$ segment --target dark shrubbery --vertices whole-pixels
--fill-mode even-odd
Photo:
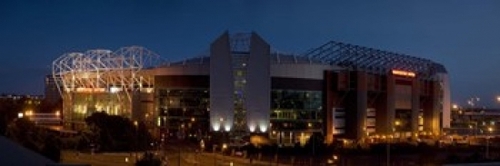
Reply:
[[[12,140],[22,145],[27,148],[39,153],[48,158],[56,162],[60,162],[60,153],[61,155],[60,146],[60,142],[57,136],[53,133],[49,132],[45,129],[37,127],[34,123],[25,118],[21,118],[12,122],[8,127],[6,132],[6,136]]]
[[[160,166],[162,163],[161,159],[160,159],[153,154],[149,152],[146,152],[141,159],[136,162],[135,165],[138,166]]]
[[[128,151],[133,150],[137,151],[141,150],[145,150],[149,148],[150,144],[153,140],[151,135],[148,131],[144,123],[137,123],[135,124],[127,118],[120,116],[113,115],[109,115],[103,112],[97,112],[86,118],[87,128],[82,134],[84,139],[81,140],[80,145],[85,144],[93,145],[96,150],[105,151]]]

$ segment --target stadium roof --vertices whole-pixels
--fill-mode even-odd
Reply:
[[[443,65],[427,59],[371,48],[334,41],[331,41],[321,46],[313,49],[303,54],[295,54],[285,53],[272,49],[270,56],[272,64],[323,64],[339,66],[351,70],[363,70],[371,73],[386,74],[392,70],[401,70],[415,72],[420,78],[431,79],[438,73],[448,73]],[[252,33],[234,33],[229,36],[231,52],[235,54],[245,54],[249,53]],[[172,65],[184,65],[209,63],[210,59],[209,53],[207,52],[195,57],[186,59],[168,64],[167,66]]]
[[[409,55],[402,54],[365,47],[339,42],[331,41],[317,48],[311,50],[302,55],[312,59],[316,59],[325,63],[355,70],[363,70],[375,73],[386,73],[394,69],[410,71],[414,72],[424,78],[431,77],[437,73],[447,73],[447,72],[444,66],[427,59],[409,56]]]

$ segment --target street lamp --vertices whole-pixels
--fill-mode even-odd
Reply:
[[[486,159],[489,159],[489,142],[490,136],[493,130],[493,129],[492,127],[488,127],[488,136],[486,138],[487,143],[486,148]]]
[[[227,148],[227,144],[225,143],[223,143],[221,149],[222,161],[224,164],[225,160],[224,156],[224,152]]]
[[[205,148],[205,144],[203,138],[200,142],[200,148],[202,152],[203,152]]]
[[[216,156],[216,149],[218,145],[214,144],[212,147],[212,153],[214,157],[214,166],[218,165],[215,163],[217,163]]]
[[[399,129],[400,124],[401,126],[401,121],[400,120],[396,120],[395,123],[395,128],[393,128],[393,132],[396,134],[397,133],[400,140],[402,136],[401,135],[399,132],[396,132],[396,129],[400,130]]]
[[[394,126],[392,129],[392,133],[391,132],[390,136],[388,136],[386,142],[387,140],[387,147],[386,145],[387,151],[387,165],[390,166],[390,141],[392,138],[392,134],[393,132],[394,133],[396,129]],[[385,138],[385,135],[382,137]],[[398,124],[400,123],[396,123],[394,124]],[[400,121],[395,121],[398,122]]]
[[[135,154],[135,161],[138,161],[138,158],[139,144],[140,146],[139,141],[138,125],[138,121],[136,119],[133,123],[133,124],[135,128],[135,151],[136,149]]]

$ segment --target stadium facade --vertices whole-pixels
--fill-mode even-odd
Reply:
[[[153,112],[153,80],[154,75],[150,74],[150,68],[156,66],[162,62],[159,56],[152,52],[144,48],[135,46],[121,48],[117,51],[113,51],[101,49],[89,50],[85,52],[75,52],[64,54],[53,62],[53,83],[46,82],[47,86],[55,84],[60,92],[60,96],[63,101],[63,122],[65,126],[78,129],[84,126],[84,119],[91,114],[98,111],[103,111],[112,115],[120,115],[142,121],[146,118],[152,118]]]
[[[450,126],[450,93],[447,72],[443,65],[421,58],[332,41],[300,55],[275,52],[268,43],[255,33],[244,33],[230,34],[226,32],[210,44],[210,53],[180,61],[155,64],[151,67],[111,68],[106,76],[98,74],[95,69],[87,70],[86,76],[81,73],[55,69],[53,74],[59,84],[64,104],[64,114],[65,122],[77,122],[93,111],[102,111],[127,116],[133,119],[149,121],[164,132],[198,136],[223,133],[236,137],[255,134],[264,135],[277,143],[286,144],[304,143],[313,133],[323,133],[328,143],[338,138],[358,140],[365,138],[392,136],[402,138],[410,137],[414,138],[421,134],[440,134],[442,129]],[[117,77],[117,73],[130,73],[120,75],[120,79],[110,78],[103,84],[89,86],[85,80],[112,77]],[[128,99],[122,101],[116,92],[127,93]],[[108,51],[113,56],[121,57],[124,51],[112,53]],[[54,61],[54,66],[60,66],[61,59]],[[79,80],[81,85],[75,86],[72,80]],[[127,84],[120,83],[124,80],[129,80]],[[89,73],[93,73],[94,77],[89,77]],[[73,116],[78,112],[80,116]]]

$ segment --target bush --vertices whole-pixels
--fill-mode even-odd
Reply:
[[[80,142],[84,144],[93,144],[101,151],[113,151],[146,150],[150,148],[150,144],[153,140],[151,135],[148,131],[144,123],[137,123],[137,126],[130,120],[121,116],[109,115],[103,112],[96,112],[90,116],[85,119],[87,124],[87,128],[82,134],[83,140]]]
[[[155,157],[155,155],[149,152],[146,152],[141,159],[136,162],[135,165],[138,166],[160,166],[162,163],[161,159]]]

